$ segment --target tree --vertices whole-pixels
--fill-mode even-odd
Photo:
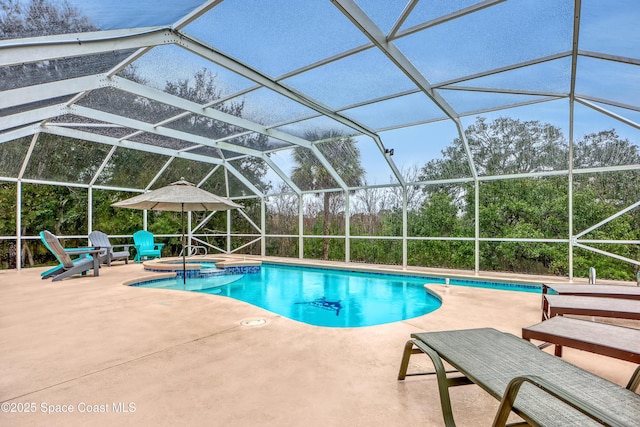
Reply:
[[[614,129],[611,129],[585,135],[581,140],[577,141],[574,147],[574,168],[584,168],[601,167],[636,164],[640,163],[640,154],[637,145],[633,144],[627,139],[621,139]]]
[[[1,5],[2,14],[0,14],[0,39],[4,39],[39,36],[51,34],[59,34],[81,32],[97,30],[87,17],[81,15],[78,9],[72,6],[66,1],[54,4],[53,2],[45,0],[34,0],[26,4],[20,0],[4,0]]]
[[[525,178],[481,181],[479,206],[480,236],[492,238],[565,238],[571,233],[568,229],[568,181],[566,177],[532,177]],[[560,130],[549,124],[501,117],[491,122],[479,117],[465,132],[476,170],[480,176],[530,173],[540,171],[568,169],[568,146]],[[639,197],[640,174],[635,170],[592,174],[574,174],[574,233],[588,228],[637,201]],[[410,218],[410,227],[425,235],[450,236],[452,230],[468,230],[474,219],[475,192],[469,183],[452,185],[425,186],[426,199],[423,210]],[[483,242],[480,261],[482,269],[547,274],[566,274],[568,267],[568,252],[565,245],[548,242]],[[618,136],[613,129],[586,135],[574,144],[574,169],[617,165],[640,164],[640,154],[636,145]],[[463,176],[468,161],[460,137],[443,151],[443,158],[428,162],[422,169],[422,180],[431,180]],[[576,251],[575,269],[586,273],[590,264],[598,267],[600,277],[631,278],[629,267],[616,260],[585,251]],[[629,240],[637,237],[640,221],[637,209],[590,233],[588,237],[594,239]],[[610,245],[604,249],[630,258],[637,257],[637,250],[631,251],[630,245]],[[457,215],[447,209],[440,194],[443,190],[447,192],[450,204],[457,208]]]
[[[316,145],[326,159],[331,159],[331,164],[336,172],[348,186],[360,186],[364,175],[360,159],[360,152],[353,138],[342,136],[340,132],[333,130],[326,131],[310,131],[304,137],[310,141],[325,141]],[[294,183],[304,190],[320,190],[337,187],[337,183],[320,161],[311,151],[303,147],[296,147],[293,152],[293,158],[296,165],[293,170],[291,176]],[[337,193],[323,192],[323,236],[329,235],[331,211],[331,201],[337,197]],[[323,238],[322,259],[329,259],[329,241],[327,237]]]

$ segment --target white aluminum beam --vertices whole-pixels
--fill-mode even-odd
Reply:
[[[626,262],[636,265],[640,265],[640,261],[621,256],[616,254],[595,248],[585,245],[578,243],[574,243],[574,246],[596,253]]]
[[[575,101],[590,108],[599,112],[605,115],[615,119],[623,123],[636,129],[640,130],[640,124],[632,120],[626,118],[590,102],[580,98],[576,97]]]
[[[0,121],[0,129],[9,129],[33,124],[64,114],[64,109],[67,107],[63,104],[57,104],[51,106],[39,108],[2,117]]]
[[[640,105],[634,105],[622,103],[607,99],[596,97],[591,96],[583,94],[575,94],[576,98],[583,100],[600,103],[603,104],[633,111],[640,112]]]
[[[36,126],[32,124],[31,126],[27,126],[17,129],[12,130],[4,133],[0,133],[0,144],[22,138],[29,136],[34,134]]]
[[[417,4],[419,0],[410,0],[405,7],[387,35],[387,40],[391,40],[395,38],[398,32],[414,8]]]
[[[358,123],[339,114],[316,101],[311,100],[292,89],[284,86],[249,67],[223,55],[201,42],[194,39],[183,39],[179,45],[192,52],[204,58],[221,65],[228,69],[280,94],[304,105],[316,111],[360,132],[373,138],[379,146],[380,151],[384,153],[384,148],[376,134],[371,130]],[[315,153],[319,160],[338,183],[343,182],[336,172],[320,152],[316,150]],[[302,145],[292,140],[290,136],[274,129],[270,128],[266,134],[297,145]],[[397,175],[397,180],[402,181],[402,175]],[[392,170],[395,174],[398,169],[392,166]]]
[[[541,98],[523,102],[499,106],[498,107],[488,108],[459,113],[460,117],[476,116],[476,115],[508,109],[531,105],[563,99],[558,97],[552,97],[548,98]],[[446,117],[440,117],[438,118],[430,119],[408,123],[407,124],[395,125],[377,129],[377,132],[381,133],[392,130],[408,128],[415,126],[439,122],[450,119]]]
[[[320,152],[316,145],[313,145],[311,149],[313,153],[338,184],[342,190],[346,190],[348,187],[347,185],[340,175],[335,171],[333,167],[328,161],[324,155]]]
[[[214,166],[209,173],[208,173],[202,178],[200,182],[196,184],[197,187],[201,187],[218,169],[221,165],[217,164],[219,165]]]
[[[229,114],[213,108],[208,108],[196,103],[149,87],[115,76],[110,79],[110,85],[115,88],[139,95],[153,100],[179,108],[192,113],[228,123],[241,128],[246,129],[282,140],[297,145],[309,148],[311,144],[306,140],[294,136],[274,129],[270,129],[249,120]],[[242,148],[229,143],[225,148],[233,152],[234,147],[237,149]],[[259,152],[255,150],[251,153],[242,153],[247,154],[255,155]]]
[[[20,181],[23,177],[34,149],[40,134],[39,132],[34,134],[31,140],[31,141],[24,159],[17,177],[18,181]]]
[[[18,271],[22,269],[22,224],[21,220],[22,216],[22,184],[19,179],[16,184],[16,246],[16,267]]]
[[[506,66],[493,69],[470,75],[463,76],[436,84],[432,85],[434,89],[440,88],[478,78],[489,76],[500,73],[530,66],[568,57],[572,55],[572,51],[567,51],[556,54]]]
[[[478,92],[495,93],[519,95],[538,96],[561,98],[569,97],[569,93],[552,92],[531,90],[515,89],[490,88],[484,87],[461,86],[449,86],[438,88],[442,91],[448,91],[446,90],[455,91]]]
[[[148,133],[160,135],[192,143],[215,148],[221,148],[215,145],[215,141],[208,138],[186,132],[160,126],[156,126],[148,123],[133,119],[77,105],[73,105],[67,108],[69,114],[72,114],[93,119],[112,123],[129,128],[139,130]],[[245,149],[249,155],[261,156],[262,152],[250,149]],[[189,152],[182,149],[177,151],[186,153]],[[244,147],[232,146],[233,147],[243,148]]]
[[[347,126],[369,135],[373,133],[371,130],[360,124],[336,113],[327,107],[316,101],[306,97],[294,90],[281,84],[257,71],[217,51],[211,46],[190,36],[183,34],[178,45],[189,51],[226,68],[242,76],[276,92],[305,106],[321,113]]]
[[[120,50],[135,49],[152,46],[176,43],[179,38],[169,29],[161,27],[149,27],[147,28],[125,29],[56,35],[0,41],[0,67],[10,66],[70,57],[74,57],[115,51]]]
[[[222,165],[254,193],[260,197],[264,194],[242,175],[239,171],[226,161],[201,155],[191,153],[184,151],[174,150],[126,140],[121,140],[105,136],[62,127],[58,127],[54,125],[46,125],[41,129],[45,132],[67,137],[80,139],[137,150],[149,152],[164,155],[170,157],[175,157],[218,165]]]
[[[266,205],[265,198],[261,198],[261,213],[260,217],[261,225],[261,246],[260,253],[262,257],[266,256]]]
[[[243,209],[238,209],[237,212],[241,214],[250,224],[258,233],[262,233],[263,231],[244,211]]]
[[[70,95],[104,86],[102,79],[99,75],[89,76],[57,81],[53,82],[2,91],[2,95],[0,98],[0,109],[16,106],[53,98]]]
[[[228,69],[273,90],[278,93],[315,110],[354,129],[373,137],[375,133],[361,125],[340,115],[317,102],[309,99],[303,96],[295,91],[280,84],[247,66],[225,56],[203,43],[190,38],[185,35],[178,44],[188,50],[204,58],[223,66]],[[332,177],[338,183],[343,182],[341,178],[320,152],[311,148]],[[266,134],[297,145],[302,145],[295,142],[290,138],[296,138],[273,129],[268,129]]]
[[[640,58],[623,57],[623,56],[608,54],[597,52],[582,50],[578,50],[578,55],[588,57],[610,61],[617,62],[634,65],[640,65]]]
[[[218,211],[212,211],[214,212],[209,212],[194,228],[190,230],[192,234],[193,233],[194,233],[204,226],[215,214]]]
[[[224,163],[225,168],[225,172],[230,172],[251,191],[260,198],[265,197],[265,194],[259,189],[251,182],[237,169],[233,165],[228,162]],[[232,196],[228,193],[230,198]]]
[[[586,234],[617,218],[634,209],[640,206],[640,201],[636,202],[612,215],[596,224],[579,233],[574,236],[577,239]]]
[[[196,8],[188,14],[174,23],[171,27],[178,30],[183,28],[222,2],[224,0],[208,0]]]
[[[640,169],[640,164],[631,164],[629,165],[621,165],[601,167],[586,168],[576,169],[573,170],[573,174],[588,174],[604,172],[612,172],[638,170]]]
[[[580,239],[576,240],[578,243],[599,244],[615,244],[636,245],[640,245],[640,240],[615,240],[595,239]]]
[[[273,162],[269,155],[266,154],[262,156],[263,160],[297,195],[301,195],[301,190],[279,166]]]
[[[117,64],[110,70],[105,73],[106,77],[111,77],[115,75],[137,60],[143,56],[147,53],[151,51],[152,47],[144,47],[139,49],[124,60]]]
[[[57,186],[57,187],[61,186],[86,189],[89,188],[89,185],[85,183],[70,182],[60,181],[55,181],[39,179],[30,179],[25,178],[17,181],[24,183],[39,184]],[[121,187],[117,190],[123,190]],[[98,187],[93,187],[96,188]]]
[[[575,91],[578,53],[581,16],[581,0],[576,0],[574,4],[574,14],[572,43],[571,62],[570,89],[569,102],[569,155],[567,192],[568,196],[568,235],[569,239],[568,252],[568,272],[569,280],[573,280],[574,274],[574,245],[575,237],[573,237],[574,227],[574,206],[573,202],[574,172],[574,134],[575,100]]]
[[[125,140],[120,140],[116,138],[106,136],[58,126],[54,124],[48,124],[42,127],[42,132],[44,132],[56,135],[89,141],[141,151],[164,155],[170,157],[177,157],[207,163],[224,165],[225,161],[218,159],[206,156],[159,147],[137,142]]]
[[[458,117],[457,113],[453,109],[440,95],[433,91],[431,84],[426,79],[404,55],[395,45],[387,40],[384,34],[377,26],[359,7],[353,0],[331,0],[342,13],[355,25],[359,28],[362,33],[374,43],[378,48],[384,54],[424,93],[451,119]]]
[[[470,6],[426,22],[409,28],[400,32],[398,32],[395,38],[400,38],[423,30],[461,17],[495,5],[503,2],[507,0],[485,0]]]
[[[145,192],[150,190],[153,185],[160,177],[173,161],[176,157],[170,157],[163,165],[149,182],[147,186],[145,188]]]
[[[455,122],[458,128],[460,137],[468,155],[468,161],[474,177],[477,175],[466,137],[459,119],[459,115],[440,94],[434,91],[430,83],[393,43],[387,40],[384,34],[377,26],[360,8],[353,0],[332,0],[336,7],[360,29],[362,33],[370,39],[396,66],[401,71],[450,118]],[[399,182],[404,185],[404,179],[388,156],[386,156],[391,167]],[[380,146],[382,153],[384,150],[378,137],[376,141]]]
[[[373,43],[369,43],[371,42],[352,48],[332,56],[321,59],[313,63],[309,64],[288,72],[277,77],[272,81],[279,82],[303,73],[345,58],[365,51],[374,47]],[[255,90],[260,87],[254,87],[243,90],[242,92]],[[232,97],[236,97],[235,93]]]
[[[393,43],[387,40],[384,34],[377,26],[360,8],[353,0],[332,0],[336,7],[360,29],[398,68],[401,71],[450,118],[454,121],[459,131],[459,135],[462,140],[468,156],[468,161],[474,177],[477,176],[476,170],[462,125],[459,119],[459,115],[440,94],[434,91],[430,83]],[[403,182],[402,175],[395,177],[401,182]]]

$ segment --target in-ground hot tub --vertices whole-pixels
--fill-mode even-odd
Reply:
[[[251,260],[226,258],[222,259],[209,257],[200,259],[188,259],[183,266],[183,260],[179,258],[162,259],[144,262],[143,264],[145,271],[161,272],[165,273],[170,272],[175,272],[178,276],[182,277],[184,270],[186,273],[186,277],[201,277],[228,274],[252,274],[259,273],[262,262]]]

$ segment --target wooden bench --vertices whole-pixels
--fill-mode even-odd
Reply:
[[[441,406],[446,426],[455,426],[448,387],[474,383],[501,402],[494,420],[494,426],[504,426],[512,410],[531,425],[558,426],[585,426],[602,424],[613,426],[636,426],[640,417],[640,395],[538,349],[535,345],[518,337],[492,329],[485,328],[451,331],[414,333],[405,346],[398,376],[399,381],[410,375],[424,375],[425,373],[407,374],[411,354],[425,353],[434,364],[440,397]],[[447,362],[460,373],[462,377],[449,377],[442,362]],[[640,368],[634,373],[634,378],[640,377]]]

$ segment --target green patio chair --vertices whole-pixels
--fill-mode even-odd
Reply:
[[[59,281],[63,279],[76,274],[84,274],[93,268],[94,276],[99,276],[99,264],[100,266],[99,256],[100,250],[92,248],[74,248],[66,251],[56,236],[44,229],[40,235],[47,249],[51,251],[60,263],[60,265],[48,270],[43,274],[43,278],[52,278],[52,281]],[[70,255],[76,255],[79,257],[73,260]]]
[[[161,258],[161,250],[164,245],[163,243],[155,243],[153,233],[145,230],[141,230],[133,233],[134,245],[136,252],[136,254],[133,261],[140,263],[143,258],[149,259],[152,258]]]

